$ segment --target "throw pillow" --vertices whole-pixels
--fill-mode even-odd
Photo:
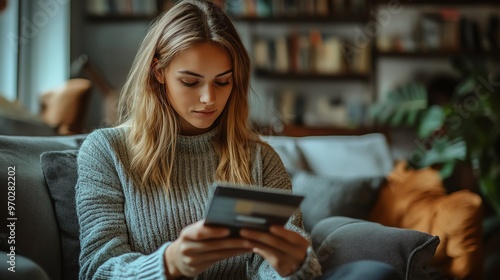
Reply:
[[[418,231],[384,226],[380,224],[346,217],[331,217],[320,221],[311,234],[312,243],[323,270],[327,271],[339,265],[360,260],[373,260],[387,263],[394,267],[405,280],[421,280],[430,279],[430,275],[427,269],[439,243],[439,237]]]
[[[66,135],[82,133],[84,126],[85,115],[87,102],[90,96],[91,83],[92,82],[86,79],[77,78],[66,81],[61,87],[51,90],[42,94],[41,99],[41,104],[40,117],[50,126],[56,128],[60,135]]]
[[[441,243],[438,247],[432,262],[433,267],[445,275],[460,279],[482,279],[483,255],[482,220],[482,202],[480,196],[467,190],[463,190],[447,194],[438,171],[428,168],[417,170],[407,170],[405,162],[399,162],[388,178],[388,183],[380,192],[379,198],[368,219],[375,222],[390,226],[417,230],[441,237]]]
[[[68,150],[64,151],[54,151],[42,153],[40,157],[42,169],[54,206],[57,220],[60,230],[63,260],[62,261],[63,266],[62,271],[63,275],[63,279],[78,279],[80,246],[79,239],[79,228],[75,202],[75,188],[77,181],[77,150]]]
[[[312,228],[320,221],[325,218],[333,216],[344,216],[361,219],[365,219],[374,205],[378,196],[379,189],[384,185],[386,181],[384,177],[348,178],[337,178],[311,174],[306,172],[298,172],[293,175],[292,180],[293,192],[299,194],[305,195],[301,208],[303,215],[304,226],[307,231],[311,233]]]

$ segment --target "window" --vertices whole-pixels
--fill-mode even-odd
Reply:
[[[19,1],[8,1],[8,7],[0,16],[1,25],[8,27],[0,31],[1,38],[9,38],[0,42],[0,58],[2,62],[1,70],[0,90],[5,97],[10,100],[17,100],[33,113],[38,113],[40,105],[39,96],[44,92],[59,86],[65,82],[69,76],[69,60],[70,0],[39,0],[35,1],[21,0]]]
[[[15,41],[18,33],[18,27],[19,1],[9,1],[9,2],[5,10],[0,11],[0,30],[0,38],[7,38],[0,41],[0,96],[12,101],[16,100],[17,96],[17,80],[18,48]]]

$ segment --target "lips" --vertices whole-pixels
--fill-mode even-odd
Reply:
[[[194,111],[195,114],[199,117],[204,118],[208,118],[214,115],[217,110],[202,110],[198,111]]]

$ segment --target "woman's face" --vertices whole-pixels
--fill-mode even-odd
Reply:
[[[224,109],[233,88],[233,72],[231,59],[228,53],[221,47],[213,43],[202,43],[186,50],[175,57],[171,62],[169,66],[162,71],[155,72],[157,78],[160,83],[165,83],[167,91],[167,96],[173,108],[180,118],[181,128],[181,134],[186,135],[196,135],[208,131]]]

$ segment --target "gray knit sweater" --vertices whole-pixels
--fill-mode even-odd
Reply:
[[[215,130],[196,136],[179,136],[172,176],[172,189],[168,192],[158,186],[136,187],[137,175],[130,167],[130,159],[125,141],[126,127],[96,130],[87,137],[80,150],[78,158],[78,181],[76,189],[76,202],[81,234],[80,279],[165,279],[164,253],[168,245],[177,238],[184,227],[203,218],[209,196],[209,188],[213,184],[215,171],[219,160],[214,144]],[[274,269],[259,255],[250,253],[220,261],[199,275],[197,279],[281,279]],[[254,144],[252,175],[253,184],[282,189],[291,189],[291,183],[279,157],[273,149],[264,145]],[[313,252],[309,252],[302,267],[287,279],[312,279],[320,274],[319,262]],[[302,226],[301,214],[298,210],[288,223],[287,227],[307,237]]]

